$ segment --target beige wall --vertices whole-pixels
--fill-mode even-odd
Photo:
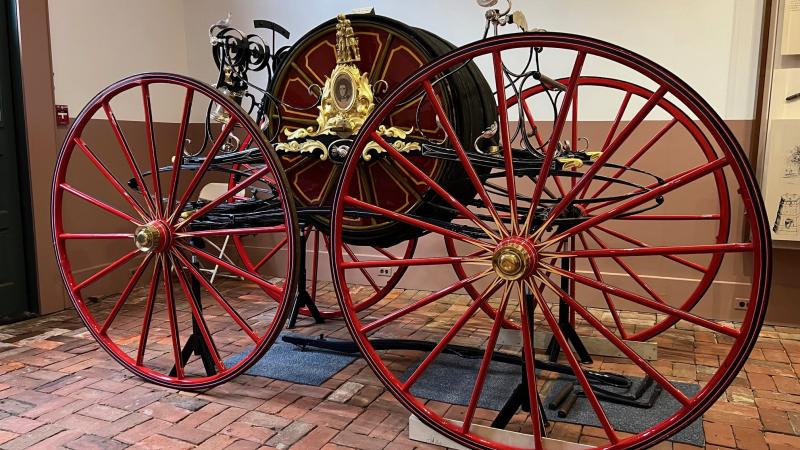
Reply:
[[[180,0],[138,0],[134,1],[106,0],[49,0],[49,11],[55,93],[56,103],[68,105],[73,117],[104,87],[122,78],[141,72],[160,71],[187,74],[188,70],[184,29],[184,2]],[[115,105],[115,113],[120,120],[141,120],[141,104],[131,101],[121,105]],[[176,97],[169,99],[177,105],[181,99]],[[171,121],[179,121],[177,111]]]
[[[154,2],[167,5],[163,14],[152,14],[153,8],[139,3],[117,2],[49,0],[57,101],[70,104],[73,115],[100,89],[116,78],[144,70],[170,70],[189,73],[202,79],[210,79],[213,73],[205,32],[210,23],[232,10],[235,24],[250,31],[250,18],[271,18],[290,28],[296,40],[307,30],[336,12],[360,5],[352,1],[345,1],[312,11],[298,11],[303,5],[272,1],[261,2],[241,0],[224,4],[210,0]],[[752,126],[761,2],[730,2],[726,0],[687,4],[682,9],[671,2],[662,2],[662,21],[641,21],[643,2],[616,0],[614,7],[584,1],[572,0],[557,5],[542,3],[543,10],[529,8],[528,4],[517,1],[517,5],[527,9],[530,23],[553,30],[562,30],[597,36],[640,51],[678,73],[701,92],[724,117],[746,149],[750,146]],[[447,8],[447,2],[436,3],[411,0],[406,2],[375,1],[378,11],[415,25],[433,29],[458,44],[473,40],[481,15],[472,8]],[[52,262],[48,223],[46,215],[53,156],[58,139],[45,132],[30,153],[47,152],[32,171],[36,199],[46,213],[37,213],[37,253],[40,257],[40,282],[49,282],[50,292],[43,301],[51,308],[63,305],[63,296],[52,293],[57,277]],[[800,323],[800,314],[792,301],[800,295],[800,280],[793,274],[795,253],[779,251],[776,255],[773,294],[769,315],[771,321]],[[747,287],[749,280],[743,275],[749,263],[743,258],[732,256],[724,266],[711,295],[728,312],[730,302]],[[97,36],[102,36],[102,46],[87,59],[72,58]],[[437,287],[429,282],[437,278],[431,273],[424,277],[403,279],[403,285],[416,288]],[[645,275],[662,283],[678,282],[678,277],[653,270]],[[24,2],[28,11],[43,13],[45,0]],[[424,244],[421,252],[440,252],[438,241]],[[43,87],[49,80],[36,80],[32,74],[25,85]],[[52,91],[48,87],[41,96],[51,96],[41,106],[52,104]],[[141,33],[140,25],[144,23],[158,34]],[[736,215],[734,229],[740,228],[742,216]],[[470,26],[448,27],[444,23],[462,23]],[[677,37],[689,40],[678,46],[673,40]],[[46,21],[40,16],[28,26]],[[601,113],[597,118],[600,127],[604,118]],[[686,8],[692,8],[693,14],[685,14]],[[692,45],[693,51],[685,51],[686,45]],[[85,13],[96,6],[104,8]],[[451,17],[456,9],[460,17]],[[648,11],[655,7],[648,1]],[[152,40],[139,41],[143,36]],[[44,116],[53,117],[49,110]]]

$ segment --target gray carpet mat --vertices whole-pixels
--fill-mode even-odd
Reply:
[[[302,350],[297,346],[282,341],[280,336],[270,349],[258,362],[248,369],[245,373],[249,375],[271,378],[301,384],[319,386],[355,360],[357,356],[318,349],[309,348]],[[225,360],[226,367],[238,363],[250,352],[246,351],[240,354],[235,355]]]
[[[419,397],[459,405],[467,405],[469,400],[481,360],[464,358],[454,355],[444,355],[438,357],[412,387],[410,392]],[[667,393],[662,392],[652,408],[646,410],[612,403],[600,400],[602,405],[610,421],[616,430],[629,433],[638,433],[662,421],[677,410],[678,403]],[[481,408],[499,410],[510,396],[520,381],[521,368],[515,365],[493,362],[490,368],[482,395],[478,403]],[[585,397],[580,397],[566,418],[557,418],[557,412],[545,407],[548,420],[594,426],[601,426],[591,406]],[[671,441],[699,446],[705,446],[702,418],[697,420],[670,438]],[[575,383],[575,377],[562,375],[550,383],[548,391],[542,393],[545,405],[567,383]],[[689,396],[696,394],[700,389],[699,385],[675,382],[676,387]],[[423,360],[420,360],[399,377],[405,381]],[[637,387],[641,380],[637,378],[632,378],[633,384],[632,392]],[[641,398],[649,398],[653,386]]]

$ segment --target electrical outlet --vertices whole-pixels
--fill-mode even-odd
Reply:
[[[384,277],[391,277],[393,272],[392,268],[387,267],[383,267],[378,269],[378,275]]]
[[[733,309],[738,310],[743,310],[741,311],[747,310],[747,309],[749,305],[749,299],[742,298],[738,298],[734,300]]]

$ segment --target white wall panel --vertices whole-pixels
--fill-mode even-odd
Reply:
[[[516,0],[513,6],[524,11],[532,27],[588,35],[623,46],[646,56],[671,70],[700,92],[726,120],[752,119],[753,115],[763,0],[606,0],[602,1],[578,0]],[[234,25],[252,33],[252,18],[269,19],[281,24],[293,33],[292,42],[316,25],[335,16],[339,12],[371,4],[378,12],[413,25],[432,30],[459,46],[481,37],[484,22],[482,10],[471,0],[374,0],[370,3],[356,0],[325,0],[288,2],[280,0],[236,0],[225,2],[214,0],[186,0],[186,36],[190,72],[209,78],[214,77],[206,36],[208,26],[231,11]],[[607,76],[623,72],[619,68],[589,63],[587,70]],[[609,111],[593,111],[589,117],[595,120],[610,120]],[[570,61],[554,61],[554,72],[564,72]]]
[[[139,0],[133,1],[111,0],[49,0],[49,14],[56,103],[69,105],[71,116],[77,115],[84,105],[109,84],[131,74],[149,71],[188,73],[183,0]],[[119,120],[142,120],[141,101],[136,102],[132,96],[114,107]],[[162,100],[180,102],[179,96]],[[176,117],[162,120],[176,120],[180,112],[175,112]]]

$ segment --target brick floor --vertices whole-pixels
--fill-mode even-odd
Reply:
[[[244,375],[224,385],[201,393],[181,392],[147,383],[126,371],[97,346],[72,310],[58,314],[0,327],[0,448],[105,448],[203,448],[390,449],[433,448],[408,440],[408,413],[384,388],[362,359],[355,361],[318,388]],[[749,362],[722,398],[705,414],[703,426],[708,448],[800,449],[800,328],[766,326]],[[679,327],[658,336],[660,359],[652,364],[671,379],[704,383],[711,371],[720,365],[720,351],[729,341],[713,332]],[[445,329],[443,317],[455,317],[467,309],[462,295],[436,305],[438,315],[427,315],[426,327],[410,326],[419,316],[382,332],[403,338],[434,339]],[[602,429],[557,422],[550,427],[549,435],[586,443],[605,442]],[[221,326],[216,334],[222,356],[239,352],[247,345],[227,336],[232,327],[219,310],[207,309],[209,323]],[[117,340],[135,348],[140,321],[132,311],[143,304],[134,301],[119,314]],[[168,328],[164,320],[154,322],[150,338],[154,350],[148,361],[155,364],[170,355]],[[318,326],[303,318],[296,332],[315,336],[322,333],[343,338],[348,335],[343,322],[334,320]],[[629,373],[630,362],[620,358],[598,358],[593,368]],[[465,408],[431,401],[427,406],[447,417],[460,418]],[[426,294],[418,291],[392,291],[385,301],[406,304]],[[261,313],[253,286],[245,284],[238,297],[252,306],[253,316]],[[388,358],[400,369],[406,361],[420,358],[404,352],[392,352]],[[467,341],[479,346],[486,338],[486,331],[474,330]],[[626,313],[622,319],[635,326],[645,324],[648,318]],[[661,443],[657,448],[680,450],[694,448],[683,444]],[[489,421],[493,417],[489,411],[477,410],[476,421]],[[524,416],[509,427],[524,430]],[[191,317],[183,309],[180,320]],[[687,352],[679,349],[687,345],[695,350]],[[332,295],[329,288],[318,295]]]

